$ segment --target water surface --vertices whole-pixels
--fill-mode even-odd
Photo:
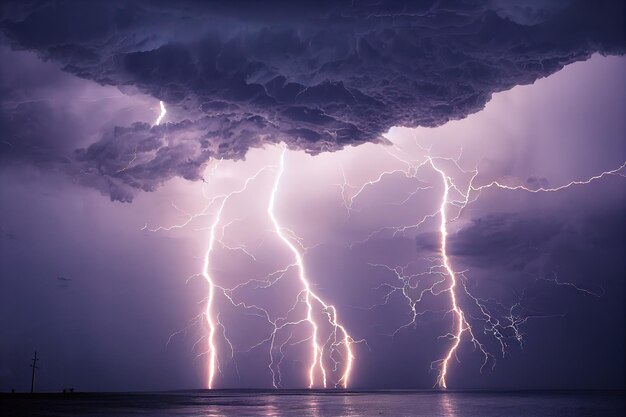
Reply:
[[[329,416],[371,416],[468,417],[593,417],[620,417],[624,415],[626,401],[623,392],[496,392],[384,391],[371,392],[319,391],[184,391],[161,393],[86,393],[64,394],[0,394],[0,416],[53,416],[57,417],[74,416],[98,417],[103,416],[233,416],[239,417],[254,416],[322,417]]]

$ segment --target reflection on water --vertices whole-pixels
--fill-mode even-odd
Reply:
[[[275,397],[273,396],[268,398],[270,399],[269,400],[267,405],[265,409],[263,410],[259,410],[259,411],[258,415],[262,416],[273,417],[278,417],[280,416],[280,412],[276,404],[275,403]]]
[[[429,391],[378,392],[308,391],[192,391],[186,392],[126,394],[41,394],[33,396],[25,394],[0,394],[0,416],[54,416],[58,417],[82,415],[93,417],[118,416],[196,416],[212,417],[233,416],[241,417],[254,416],[281,417],[371,416],[464,417],[536,417],[541,416],[564,417],[621,417],[625,408],[624,395],[620,392],[451,392]]]
[[[320,397],[314,396],[307,396],[306,405],[307,409],[306,410],[308,414],[306,414],[312,417],[320,417],[319,409],[320,409],[319,405],[319,401]]]
[[[442,416],[451,417],[456,417],[456,411],[455,413],[453,394],[449,393],[443,393],[437,397],[440,401],[442,410]]]

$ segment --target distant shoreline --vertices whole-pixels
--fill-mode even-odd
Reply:
[[[343,389],[210,389],[182,389],[180,390],[152,391],[88,391],[62,392],[0,392],[0,398],[72,398],[88,396],[98,396],[135,395],[139,396],[204,394],[208,396],[249,395],[346,395],[407,394],[475,394],[532,395],[604,394],[617,395],[626,395],[626,389],[518,389],[503,390],[483,389],[362,389],[347,390]]]

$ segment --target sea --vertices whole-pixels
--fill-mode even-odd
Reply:
[[[626,405],[624,391],[520,391],[508,392],[496,391],[326,391],[296,390],[266,391],[217,391],[194,390],[190,391],[129,393],[0,394],[0,417],[85,416],[94,417],[117,416],[197,416],[208,417],[227,416],[240,417],[255,416],[316,417],[334,416],[351,417],[356,416],[433,417],[622,417],[626,415]]]

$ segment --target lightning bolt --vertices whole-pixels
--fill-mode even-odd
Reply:
[[[222,232],[231,222],[221,227],[222,215],[227,204],[234,196],[244,193],[248,188],[250,183],[257,178],[271,166],[265,166],[246,179],[241,187],[229,193],[221,194],[211,198],[205,197],[209,201],[200,212],[192,214],[187,213],[172,204],[175,209],[189,217],[182,223],[169,226],[159,226],[155,228],[151,228],[146,225],[141,229],[156,232],[162,230],[170,230],[183,228],[189,225],[194,219],[207,215],[214,206],[213,219],[208,228],[208,243],[204,258],[201,274],[192,276],[188,280],[196,276],[202,276],[208,285],[208,293],[205,299],[206,306],[202,315],[192,320],[192,324],[200,322],[199,318],[203,319],[208,329],[208,333],[197,341],[192,349],[201,341],[206,339],[209,348],[203,354],[207,355],[207,366],[206,385],[209,389],[213,389],[216,373],[219,369],[218,348],[216,341],[216,334],[218,326],[222,328],[222,335],[234,355],[233,345],[226,336],[224,326],[219,320],[219,316],[215,310],[215,299],[217,291],[221,291],[232,304],[239,307],[232,299],[227,291],[233,291],[217,285],[211,271],[211,260],[216,244],[221,243],[226,249],[246,251],[240,247],[232,248],[224,244],[218,235],[218,231]],[[168,343],[174,335],[179,334],[186,329],[176,332],[168,338]]]
[[[392,237],[412,230],[416,231],[428,221],[438,217],[439,258],[424,259],[434,263],[427,271],[412,274],[407,272],[411,264],[402,266],[392,266],[384,264],[369,264],[375,267],[382,267],[393,274],[400,281],[401,285],[383,284],[374,289],[386,288],[382,303],[374,305],[370,309],[387,304],[392,294],[399,292],[409,305],[411,320],[397,329],[392,335],[411,325],[415,325],[418,315],[417,304],[427,295],[437,296],[448,293],[450,307],[444,315],[451,314],[453,319],[452,331],[442,337],[452,342],[441,359],[432,362],[431,368],[438,370],[435,386],[445,389],[452,359],[455,358],[464,334],[484,358],[481,370],[491,361],[495,367],[495,358],[476,337],[468,318],[482,322],[481,332],[492,335],[500,344],[503,357],[508,347],[507,339],[511,338],[523,347],[523,339],[519,327],[531,319],[555,316],[537,314],[523,315],[524,291],[518,301],[507,307],[492,299],[485,300],[472,295],[465,284],[467,271],[455,272],[448,253],[448,225],[459,219],[464,209],[479,198],[480,191],[494,187],[512,191],[538,192],[556,192],[573,186],[589,184],[604,177],[612,175],[625,177],[622,171],[626,166],[626,162],[618,167],[582,180],[575,180],[561,186],[532,188],[524,185],[508,185],[495,181],[479,186],[473,185],[479,174],[478,168],[467,172],[458,164],[463,152],[455,158],[433,157],[429,150],[417,145],[425,153],[424,160],[418,163],[409,158],[396,158],[412,168],[383,171],[375,180],[367,181],[360,187],[349,184],[342,168],[344,183],[339,185],[344,204],[349,213],[355,200],[367,188],[380,182],[384,176],[401,172],[407,177],[418,179],[418,171],[427,166],[439,175],[444,190],[437,211],[429,213],[412,225],[388,226],[377,229],[362,240],[352,243],[350,247],[366,242],[384,231],[393,232]],[[448,162],[469,179],[467,187],[460,187],[446,170],[437,164],[437,159]],[[602,295],[560,280],[554,279],[539,278],[559,286],[568,286],[584,294],[598,297]],[[477,310],[480,316],[470,316],[459,303],[460,297],[466,297]],[[420,290],[421,279],[430,276],[436,277],[433,283]],[[359,190],[350,198],[346,198],[346,189]],[[456,216],[448,214],[452,208],[458,210]],[[504,312],[498,317],[493,313],[493,309]],[[459,197],[452,197],[453,193]]]
[[[457,283],[455,274],[451,267],[447,252],[447,225],[446,208],[448,200],[450,185],[449,179],[444,172],[436,167],[432,159],[428,158],[433,169],[441,175],[444,186],[444,190],[439,211],[440,217],[440,225],[439,232],[441,237],[440,242],[440,251],[444,267],[450,279],[451,284],[448,290],[450,294],[450,300],[452,307],[452,311],[455,316],[456,329],[453,338],[454,342],[443,361],[441,371],[438,382],[441,387],[447,388],[446,377],[448,366],[448,362],[458,347],[464,328],[465,321],[463,312],[457,304],[455,289]]]
[[[137,151],[137,147],[135,147],[135,150],[131,158],[125,167],[122,168],[116,171],[115,170],[115,174],[120,174],[128,170],[132,167],[138,156]],[[157,118],[153,126],[158,126],[163,118],[167,112],[164,104],[163,101],[160,101],[160,114]]]
[[[154,124],[156,126],[160,125],[161,122],[167,112],[164,104],[163,101],[161,101],[159,102],[160,108],[160,113],[156,120]]]
[[[418,170],[428,162],[424,161],[418,164],[413,160],[398,155],[385,148],[384,151],[392,158],[400,162],[405,167],[380,172],[376,178],[369,180],[358,186],[353,185],[348,182],[345,172],[341,165],[341,169],[343,180],[342,184],[335,184],[341,189],[342,204],[346,209],[349,217],[352,211],[356,211],[353,207],[355,202],[367,189],[380,183],[386,177],[398,174],[402,174],[406,179],[414,179]],[[413,191],[409,192],[405,199],[397,203],[389,203],[393,205],[403,205],[420,190],[432,188],[427,185],[419,184]],[[357,190],[349,198],[347,195],[347,189]],[[402,153],[407,153],[394,144],[394,149]]]
[[[207,333],[194,344],[194,348],[203,339],[208,344],[206,385],[211,389],[215,384],[216,373],[220,372],[217,337],[222,337],[227,343],[234,361],[235,348],[226,336],[226,329],[220,319],[216,307],[216,298],[220,294],[235,307],[250,311],[255,315],[264,318],[271,330],[268,337],[253,345],[248,351],[269,344],[269,368],[274,388],[280,387],[282,377],[280,367],[285,355],[284,348],[302,343],[310,343],[310,355],[307,376],[309,389],[320,385],[327,389],[332,374],[332,384],[345,388],[349,386],[355,359],[353,345],[366,341],[353,339],[339,319],[336,307],[324,301],[313,289],[305,268],[304,255],[307,249],[302,240],[294,231],[282,225],[276,213],[276,203],[286,166],[286,146],[283,147],[278,164],[265,166],[244,181],[242,187],[229,193],[208,197],[203,190],[203,196],[209,201],[199,213],[188,213],[172,204],[175,209],[187,217],[182,223],[154,228],[143,226],[148,231],[172,230],[186,227],[200,217],[212,215],[210,226],[198,230],[208,230],[208,243],[200,276],[209,284],[205,309],[193,323],[206,323]],[[394,151],[404,152],[402,156],[387,150],[388,154],[402,164],[403,168],[386,170],[360,186],[349,184],[342,167],[343,184],[339,184],[343,203],[350,217],[356,199],[387,177],[398,174],[418,181],[418,186],[396,205],[404,205],[420,190],[433,188],[417,176],[423,169],[430,169],[440,177],[444,189],[437,210],[427,214],[412,225],[386,226],[371,233],[362,243],[385,231],[393,232],[393,236],[419,230],[425,223],[438,219],[439,257],[425,258],[431,265],[426,272],[410,273],[411,264],[403,266],[391,266],[383,264],[369,264],[376,267],[384,267],[400,281],[399,285],[383,284],[379,287],[389,289],[383,298],[385,305],[393,293],[400,292],[411,308],[411,320],[397,329],[394,334],[410,325],[415,325],[419,313],[416,306],[424,297],[446,295],[450,306],[444,314],[452,316],[452,330],[441,337],[451,342],[442,358],[431,363],[431,368],[439,371],[435,385],[445,389],[452,359],[456,357],[463,339],[469,340],[484,356],[483,368],[492,360],[495,367],[495,358],[475,336],[470,320],[475,324],[480,321],[482,333],[492,335],[500,344],[503,357],[510,337],[522,346],[523,340],[519,327],[532,318],[548,317],[540,314],[523,314],[524,291],[518,301],[507,307],[494,300],[477,298],[468,289],[466,271],[455,272],[448,251],[448,226],[459,218],[466,207],[478,199],[481,191],[491,187],[513,191],[540,192],[556,192],[573,186],[587,184],[610,175],[622,176],[626,163],[615,169],[603,172],[587,179],[572,181],[561,186],[533,188],[523,185],[508,185],[496,180],[481,186],[474,184],[479,173],[477,168],[471,171],[463,170],[459,163],[462,153],[456,158],[433,157],[428,149],[421,148],[427,155],[416,160],[395,145]],[[236,195],[246,191],[251,182],[269,168],[276,171],[269,197],[267,213],[275,234],[292,255],[293,262],[260,278],[250,279],[231,288],[220,285],[211,273],[211,259],[218,243],[223,249],[242,252],[256,263],[257,257],[243,244],[227,244],[223,241],[226,228],[241,218],[222,223],[222,215],[229,200]],[[255,288],[268,288],[286,277],[292,268],[296,270],[300,289],[290,309],[280,317],[273,318],[267,310],[255,304],[241,300],[235,294],[239,289],[251,285]],[[460,187],[440,161],[445,161],[469,179],[466,187]],[[596,296],[600,295],[557,278],[552,279],[538,278],[558,286],[568,286],[580,292]],[[308,336],[295,341],[293,326],[306,325]],[[298,306],[305,307],[304,318],[291,318]],[[161,113],[154,125],[159,125],[166,113],[165,105],[160,101]],[[279,333],[286,330],[289,337],[279,340]],[[422,279],[436,277],[424,287]],[[470,315],[468,307],[478,311],[479,316]]]
[[[214,219],[209,229],[209,241],[207,250],[205,254],[202,275],[208,284],[208,290],[207,303],[205,311],[205,316],[208,328],[209,329],[207,338],[209,347],[208,352],[208,364],[207,387],[212,389],[216,371],[219,365],[217,359],[217,347],[215,341],[215,334],[218,321],[214,314],[213,309],[216,286],[210,272],[210,259],[216,243],[216,231],[221,220],[223,210],[230,198],[247,190],[249,183],[260,175],[268,167],[264,167],[251,177],[246,180],[241,188],[223,196],[214,215]],[[231,348],[232,350],[232,344],[226,339]]]
[[[449,197],[450,189],[456,187],[450,177],[441,169],[436,166],[432,158],[429,155],[428,159],[431,166],[441,177],[444,187],[440,207],[438,212],[440,220],[439,228],[440,240],[440,254],[445,272],[449,278],[450,284],[446,290],[450,295],[450,300],[451,308],[449,312],[453,314],[454,331],[447,335],[453,342],[443,359],[433,362],[433,364],[440,363],[440,370],[436,385],[442,388],[447,388],[446,378],[451,358],[455,355],[461,341],[461,337],[465,331],[469,334],[474,345],[480,349],[484,356],[485,360],[482,367],[484,367],[491,356],[474,336],[472,328],[465,318],[465,314],[458,304],[456,290],[458,283],[458,279],[451,265],[447,250],[447,238],[448,234],[447,227],[448,222],[447,213],[447,207],[449,203]],[[492,319],[491,315],[483,309],[482,312],[488,319]],[[466,294],[476,301],[478,301],[468,292],[466,287],[464,287]]]
[[[529,188],[523,185],[519,185],[511,186],[503,184],[497,181],[493,181],[485,185],[476,187],[472,185],[470,190],[476,191],[480,191],[487,188],[496,187],[502,189],[515,191],[516,190],[521,190],[532,193],[551,192],[555,192],[575,186],[580,185],[586,185],[607,176],[614,175],[623,176],[625,175],[619,172],[626,167],[626,162],[625,162],[613,170],[605,171],[599,174],[583,180],[572,181],[566,184],[557,187],[551,188],[540,187],[535,189]]]
[[[203,193],[208,202],[199,212],[189,213],[172,203],[172,207],[187,218],[180,223],[167,226],[150,227],[146,224],[142,229],[153,232],[168,231],[184,228],[203,216],[213,215],[208,227],[194,230],[208,230],[208,242],[201,273],[188,278],[202,277],[208,285],[208,293],[204,310],[189,326],[171,335],[168,342],[176,335],[199,323],[206,323],[207,334],[195,342],[192,352],[201,341],[206,341],[208,349],[200,355],[207,355],[207,367],[206,386],[210,389],[214,388],[216,375],[220,371],[219,362],[218,330],[226,342],[234,359],[235,348],[226,336],[224,324],[219,321],[219,314],[216,310],[216,296],[222,296],[236,308],[240,308],[264,319],[271,329],[269,336],[249,348],[247,352],[268,343],[270,360],[268,365],[272,378],[272,385],[276,388],[280,387],[281,379],[280,366],[284,358],[284,348],[310,341],[312,350],[311,362],[308,372],[308,381],[311,388],[318,384],[326,388],[329,384],[330,375],[340,374],[333,381],[334,386],[348,387],[355,359],[352,345],[366,341],[353,339],[338,318],[337,309],[326,302],[313,291],[305,271],[303,255],[306,249],[294,231],[281,225],[275,213],[275,207],[281,179],[284,173],[286,148],[283,146],[278,166],[266,165],[246,180],[240,188],[231,192],[210,197]],[[243,245],[226,245],[223,240],[226,227],[242,219],[234,219],[226,222],[222,220],[228,201],[235,196],[246,191],[250,183],[265,171],[276,170],[267,209],[267,213],[276,234],[292,255],[294,262],[261,278],[249,279],[230,288],[220,285],[211,272],[211,260],[218,244],[224,249],[241,251],[256,262],[257,258]],[[256,304],[237,299],[236,292],[244,287],[269,288],[284,278],[293,267],[298,270],[298,281],[301,287],[291,308],[282,316],[273,319],[267,310]],[[289,332],[289,337],[280,344],[277,339],[280,332],[306,323],[311,329],[309,336],[301,340],[293,341],[293,330]],[[289,318],[303,302],[306,308],[305,318],[295,319]],[[318,313],[327,318],[327,322],[316,319]],[[321,380],[316,380],[317,373],[321,374]],[[323,327],[330,325],[330,330]],[[330,360],[331,366],[326,365]]]
[[[277,235],[291,252],[298,268],[298,276],[303,288],[304,300],[307,310],[306,321],[311,327],[311,345],[312,353],[309,371],[309,389],[315,385],[315,371],[318,366],[321,373],[323,386],[327,388],[327,371],[324,365],[324,352],[330,342],[331,357],[334,350],[340,346],[344,346],[346,358],[346,364],[342,375],[339,381],[343,387],[347,389],[353,365],[354,357],[351,345],[355,342],[338,320],[336,308],[326,303],[312,290],[306,274],[302,255],[287,235],[295,236],[293,232],[281,226],[275,214],[275,203],[281,179],[285,170],[285,158],[286,148],[282,150],[278,172],[275,178],[267,211]],[[314,303],[319,304],[333,327],[333,331],[326,343],[321,343],[319,339],[319,326],[313,317]],[[341,333],[341,341],[337,341],[337,332]]]
[[[470,334],[473,343],[479,347],[485,356],[486,361],[490,355],[486,352],[474,336],[470,325],[465,318],[463,310],[459,307],[455,290],[457,286],[457,278],[451,266],[447,251],[447,223],[446,208],[448,204],[449,190],[454,185],[450,177],[442,170],[436,167],[432,158],[428,157],[432,168],[440,174],[444,185],[444,190],[439,211],[441,221],[439,230],[440,236],[440,251],[443,263],[451,282],[449,286],[451,309],[455,317],[455,330],[451,336],[453,343],[442,360],[436,362],[442,363],[437,383],[441,388],[447,388],[446,377],[451,359],[455,354],[460,343],[462,334],[466,331]],[[585,185],[610,175],[622,175],[618,173],[626,167],[626,161],[623,164],[612,170],[606,171],[584,180],[575,180],[563,185],[551,188],[543,187],[532,189],[522,185],[510,186],[502,184],[497,181],[493,181],[483,186],[476,187],[471,184],[478,175],[478,170],[475,170],[464,198],[460,205],[459,213],[468,204],[470,191],[479,191],[487,188],[494,187],[513,191],[518,190],[534,193],[545,192],[557,192],[578,185]],[[479,299],[471,295],[464,285],[465,293],[474,301],[488,321],[500,326],[500,323],[491,316]],[[572,283],[559,281],[555,274],[552,280],[541,278],[554,283],[558,286],[569,286],[580,292],[599,297],[596,293],[579,287]],[[510,327],[514,329],[516,339],[521,342],[521,335],[518,330],[518,324],[524,323],[526,319],[515,318],[512,313],[513,306],[509,318],[511,323]],[[504,336],[499,332],[491,328],[501,343]],[[502,346],[504,355],[504,344]],[[453,162],[458,163],[458,159]]]

